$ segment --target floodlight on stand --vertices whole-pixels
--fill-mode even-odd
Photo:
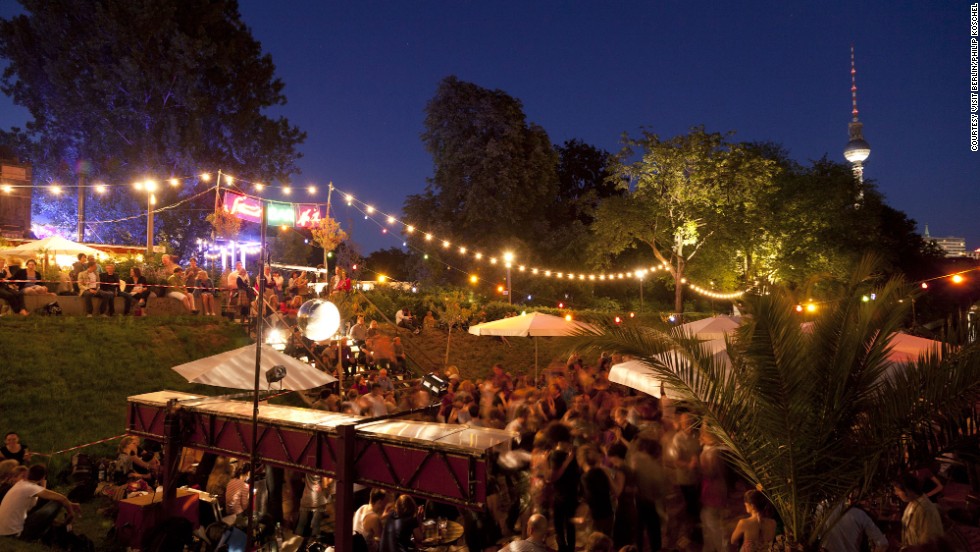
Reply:
[[[268,384],[271,386],[273,383],[280,382],[285,378],[287,374],[287,368],[283,365],[276,365],[271,368],[267,370],[265,376]]]
[[[304,336],[313,341],[323,341],[328,339],[336,333],[340,325],[340,312],[332,302],[319,299],[313,299],[302,304],[297,314],[297,324]]]

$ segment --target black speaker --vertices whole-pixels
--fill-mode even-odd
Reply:
[[[449,385],[448,381],[432,373],[430,373],[422,378],[422,387],[434,395],[440,396],[446,393]]]

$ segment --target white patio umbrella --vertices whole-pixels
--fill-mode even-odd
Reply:
[[[60,236],[55,235],[42,239],[22,244],[14,248],[3,250],[0,254],[11,257],[20,258],[33,258],[41,254],[46,253],[49,255],[68,255],[77,256],[80,252],[89,255],[106,255],[106,253],[86,245],[71,241]]]
[[[535,337],[535,380],[537,380],[538,362],[538,350],[537,337],[554,337],[569,336],[584,332],[596,333],[597,329],[589,324],[539,312],[533,312],[475,325],[470,327],[468,333],[480,336]]]
[[[254,389],[256,344],[247,346],[173,367],[174,370],[190,382],[235,389]],[[271,385],[277,389],[280,383],[282,389],[297,391],[315,388],[337,381],[334,377],[297,359],[277,351],[267,345],[263,345],[260,372],[263,376],[270,369],[276,366],[285,366],[287,376],[280,382]]]
[[[723,339],[728,335],[734,332],[740,324],[741,320],[741,316],[720,315],[686,323],[676,327],[673,331],[678,334],[684,334],[708,340]]]

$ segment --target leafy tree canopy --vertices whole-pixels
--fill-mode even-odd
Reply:
[[[653,262],[667,267],[675,284],[675,311],[682,312],[682,282],[689,264],[706,244],[734,243],[750,256],[758,241],[753,234],[765,212],[760,203],[771,186],[771,180],[776,170],[775,163],[752,152],[742,144],[730,142],[724,134],[706,132],[703,127],[695,127],[690,133],[667,139],[646,131],[639,139],[628,139],[612,171],[612,179],[628,190],[627,196],[609,198],[600,205],[592,228],[597,238],[595,246],[598,259],[643,244],[653,252]]]
[[[407,218],[427,230],[476,246],[492,248],[495,252],[515,245],[508,242],[515,236],[541,236],[547,231],[547,219],[544,215],[544,207],[550,204],[557,187],[557,156],[544,129],[526,121],[521,102],[500,90],[490,90],[451,76],[443,80],[426,108],[425,128],[421,139],[433,159],[434,173],[423,194],[408,196],[404,208]]]
[[[243,21],[234,0],[20,0],[26,13],[0,22],[0,55],[7,63],[0,88],[33,116],[26,129],[10,129],[4,141],[16,141],[21,157],[33,164],[36,182],[102,182],[125,185],[150,177],[189,177],[209,168],[269,181],[285,179],[296,171],[297,147],[306,136],[285,119],[265,116],[264,109],[285,103],[284,85],[275,75],[275,66]],[[210,233],[202,213],[208,211],[208,199],[202,198],[179,209],[161,212],[156,220],[179,253],[198,237]],[[130,216],[145,208],[145,200],[124,186],[114,189],[111,199],[99,199],[95,208]],[[178,189],[165,187],[158,194],[158,206],[200,191],[193,178]],[[127,239],[127,226],[119,223],[117,235],[104,228],[104,240]],[[70,200],[63,204],[67,210],[76,208]],[[130,233],[140,234],[137,220]]]

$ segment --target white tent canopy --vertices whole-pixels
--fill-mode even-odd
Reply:
[[[650,364],[641,360],[630,360],[611,366],[608,376],[610,382],[617,383],[640,391],[658,398],[662,395],[662,390],[670,391],[656,373]],[[700,346],[718,361],[723,363],[729,370],[731,366],[727,353],[727,345],[724,339],[716,339],[703,342]],[[658,356],[665,360],[667,356],[677,353],[669,351]]]
[[[173,367],[174,370],[190,382],[235,389],[254,389],[256,345],[254,344]],[[334,377],[297,359],[277,351],[266,345],[262,349],[262,355],[260,371],[260,386],[268,388],[264,375],[269,369],[280,365],[286,367],[286,377],[280,382],[271,385],[278,390],[281,382],[281,389],[294,391],[316,388],[337,381]]]
[[[55,256],[77,256],[80,252],[90,256],[96,255],[105,256],[106,253],[83,244],[71,241],[60,236],[55,235],[43,239],[25,243],[13,248],[0,251],[0,255],[23,259],[31,259],[43,254]]]
[[[735,331],[741,323],[741,316],[720,315],[699,320],[683,324],[674,328],[674,332],[680,335],[688,335],[697,337],[703,339],[723,339]]]

